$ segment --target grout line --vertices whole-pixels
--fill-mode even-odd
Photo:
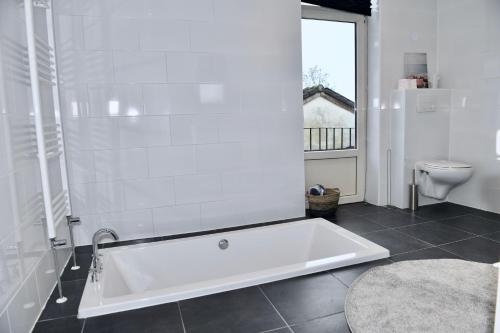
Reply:
[[[86,323],[86,319],[84,319],[81,331],[81,333],[84,333]]]
[[[290,329],[293,333],[293,331],[288,323],[276,307],[265,293],[261,286],[262,285],[258,285],[257,287],[262,294],[271,305],[276,312],[282,320],[286,325],[286,327]]]
[[[441,244],[437,245],[433,245],[429,247],[419,249],[410,251],[403,252],[395,254],[394,255],[395,257],[400,255],[413,253],[416,252],[433,248],[438,248],[445,251],[458,256],[459,257],[465,259],[463,260],[468,260],[464,258],[453,252],[440,248],[440,246],[442,246],[460,242],[466,240],[468,240],[479,237],[479,236],[474,235],[474,236],[463,239],[462,239],[455,241]],[[420,239],[414,238],[418,240]]]
[[[497,231],[497,232],[485,234],[484,235],[480,235],[479,237],[492,241],[496,243],[500,243],[500,240],[493,239],[488,237],[490,235],[495,234],[493,233],[497,233],[500,231]]]
[[[279,330],[287,328],[290,329],[292,329],[288,326],[281,326],[283,327],[274,328],[272,329],[259,332],[260,333],[270,333],[275,332]]]
[[[188,332],[186,330],[186,329],[182,313],[180,305],[180,302],[176,302],[177,304],[178,309],[180,317],[183,330],[184,333]]]
[[[441,250],[454,255],[461,259],[466,260],[468,261],[469,260],[449,250],[445,249],[442,248],[438,246],[437,248]]]
[[[350,286],[345,283],[337,277],[335,275],[333,271],[333,270],[328,272],[332,277],[338,281],[347,288],[350,288]],[[353,267],[351,266],[344,266],[347,267]],[[363,264],[362,262],[360,265]]]

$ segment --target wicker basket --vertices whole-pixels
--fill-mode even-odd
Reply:
[[[321,196],[306,194],[309,204],[310,215],[314,217],[319,217],[328,216],[334,214],[338,206],[340,195],[340,190],[337,188],[325,188],[325,194]]]

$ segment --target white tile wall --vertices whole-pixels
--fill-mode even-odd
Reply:
[[[10,332],[10,326],[9,322],[8,315],[7,311],[4,311],[0,316],[0,331],[3,332]]]
[[[116,82],[125,83],[155,82],[156,83],[166,82],[166,58],[164,54],[159,52],[135,51],[116,51],[114,54],[114,62],[115,78]]]
[[[155,178],[158,177],[182,175],[195,174],[196,172],[196,161],[195,146],[172,146],[170,147],[154,147],[148,148],[148,154],[149,170],[150,176]]]
[[[453,202],[500,213],[500,179],[498,171],[500,160],[496,152],[497,148],[496,135],[500,128],[500,101],[499,97],[500,85],[500,48],[498,42],[500,38],[500,6],[498,2],[486,0],[475,1],[471,0],[460,1],[440,0],[437,8],[438,20],[439,63],[442,87],[452,89],[453,100],[450,129],[450,159],[470,163],[474,168],[473,177],[466,183],[450,193],[449,200]],[[467,25],[462,24],[466,19]]]
[[[166,21],[163,19],[148,19],[140,22],[141,50],[184,51],[189,50],[189,24],[185,21]]]
[[[175,116],[171,117],[172,139],[172,145],[185,145],[200,144],[217,143],[219,140],[219,133],[218,129],[219,125],[219,120],[217,116],[207,115],[189,115],[185,116]]]
[[[435,73],[437,69],[437,16],[436,9],[438,0],[424,0],[420,1],[406,0],[379,0],[379,12],[368,19],[368,35],[369,41],[368,48],[369,76],[367,122],[367,169],[365,198],[368,202],[380,205],[388,204],[387,152],[390,147],[390,100],[391,92],[397,88],[398,80],[404,76],[404,52],[427,52],[428,69],[429,73]]]
[[[37,288],[35,276],[31,275],[25,282],[10,304],[8,310],[12,333],[25,333],[30,331],[33,325],[33,320],[25,320],[27,319],[36,318],[40,312],[41,307],[37,292]]]
[[[261,0],[239,0],[223,1],[189,0],[107,1],[87,0],[71,2],[59,0],[55,2],[58,27],[70,30],[57,33],[58,41],[65,46],[57,49],[58,57],[66,60],[61,70],[64,124],[66,132],[72,198],[75,212],[82,216],[84,223],[76,229],[79,244],[87,244],[94,229],[106,225],[116,228],[122,239],[180,233],[301,216],[304,208],[301,97],[300,4],[298,0],[277,0],[271,4]],[[260,198],[260,193],[287,193],[289,206]]]

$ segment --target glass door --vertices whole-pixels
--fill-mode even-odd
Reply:
[[[364,16],[309,5],[302,5],[302,55],[304,134],[304,145],[307,185],[318,183],[339,187],[342,193],[341,202],[355,202],[364,200],[365,178],[365,154],[366,66],[367,62],[366,47],[366,25]]]

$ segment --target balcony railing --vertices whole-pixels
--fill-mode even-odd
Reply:
[[[341,150],[352,149],[356,148],[356,128],[351,128],[347,127],[341,128],[330,128],[325,127],[321,128],[304,128],[304,151],[318,151]]]

